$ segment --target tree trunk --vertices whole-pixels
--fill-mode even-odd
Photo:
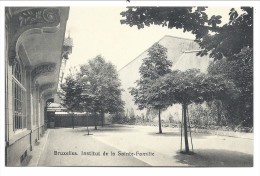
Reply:
[[[88,129],[89,125],[89,121],[88,117],[89,119],[89,114],[86,113],[87,123],[87,131],[89,136],[89,127]]]
[[[221,116],[220,103],[218,100],[216,105],[217,107],[217,125],[219,126],[221,122]],[[222,124],[221,123],[221,125],[222,125]]]
[[[98,119],[98,115],[95,111],[95,113],[94,116],[95,114],[94,120],[95,126],[95,130],[97,130],[97,123]]]
[[[102,111],[101,115],[101,119],[102,127],[104,126],[104,113]]]
[[[246,119],[245,112],[245,108],[246,106],[245,101],[243,98],[242,101],[240,103],[240,113],[239,124],[243,126],[244,125],[246,124],[243,124],[244,119]]]
[[[75,121],[73,113],[72,115],[72,122],[73,128],[74,130],[75,122],[74,124]]]
[[[162,131],[161,124],[161,120],[160,113],[161,113],[159,108],[159,132],[161,135]]]
[[[184,104],[181,106],[183,107],[184,117],[184,134],[185,148],[185,152],[188,153],[189,153],[189,146],[188,139],[187,124],[187,106],[188,105]]]

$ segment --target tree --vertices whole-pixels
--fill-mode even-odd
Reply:
[[[163,26],[170,28],[183,29],[183,33],[187,31],[195,35],[196,39],[195,41],[199,44],[202,50],[197,54],[202,56],[210,53],[210,57],[217,59],[221,59],[224,57],[228,57],[240,53],[241,49],[245,47],[253,48],[253,7],[240,7],[243,12],[240,16],[234,8],[230,9],[229,16],[229,22],[225,24],[221,24],[221,15],[213,15],[209,17],[206,12],[207,7],[128,7],[128,11],[121,12],[121,15],[124,19],[121,20],[121,24],[126,24],[130,26],[136,26],[140,29],[146,27],[144,26],[157,25]]]
[[[209,17],[206,12],[207,7],[128,7],[128,10],[121,12],[121,16],[125,19],[121,19],[121,24],[126,24],[130,26],[136,26],[140,29],[152,25],[159,25],[170,28],[183,29],[183,33],[187,31],[195,35],[196,39],[195,40],[200,46],[201,50],[196,54],[201,56],[209,54],[215,61],[222,59],[226,60],[218,63],[214,63],[214,68],[223,67],[227,67],[225,68],[220,68],[218,74],[233,75],[231,80],[237,86],[240,91],[240,97],[238,103],[234,101],[226,104],[226,108],[230,111],[229,115],[233,122],[239,119],[243,121],[242,125],[253,126],[253,7],[241,7],[242,13],[239,14],[234,8],[231,8],[229,14],[229,21],[223,25],[221,22],[221,15],[213,15]],[[228,72],[233,69],[233,73],[226,74],[224,69]]]
[[[167,101],[165,92],[160,90],[161,83],[157,80],[167,74],[171,72],[170,68],[172,64],[167,58],[167,49],[156,42],[152,47],[148,49],[148,56],[143,59],[143,62],[139,69],[140,79],[136,81],[137,85],[137,88],[131,88],[130,91],[134,98],[135,104],[137,104],[139,109],[141,110],[145,108],[152,108],[158,110],[159,133],[162,133],[161,124],[161,111],[169,106],[169,104]]]
[[[222,76],[224,79],[232,81],[235,85],[239,91],[237,98],[233,101],[223,101],[224,105],[227,110],[229,119],[233,124],[251,127],[253,126],[253,50],[250,48],[244,48],[240,53],[233,56],[228,59],[227,58],[217,61],[213,62],[209,65],[208,70],[209,74]]]
[[[214,31],[214,35],[208,34],[200,38],[196,38],[196,40],[200,46],[203,50],[198,54],[203,55],[210,53],[209,55],[217,60],[224,58],[230,58],[239,53],[245,48],[253,48],[253,7],[243,7],[240,9],[244,12],[239,16],[238,13],[233,7],[229,13],[229,22],[218,28]]]
[[[59,92],[60,97],[62,106],[66,107],[67,111],[73,115],[74,112],[77,111],[82,111],[82,107],[79,104],[80,101],[81,103],[81,97],[80,95],[82,91],[82,88],[75,78],[75,75],[69,74],[65,79],[65,84],[64,82],[61,86],[61,92]],[[73,129],[74,127],[74,115],[73,117]]]
[[[231,81],[227,81],[227,80],[220,76],[213,76],[202,73],[197,69],[190,69],[183,72],[178,70],[174,71],[166,76],[161,78],[162,85],[160,88],[162,92],[165,92],[167,99],[173,104],[177,103],[182,105],[183,119],[184,135],[185,149],[185,153],[189,153],[188,132],[187,133],[188,125],[188,121],[187,116],[188,106],[192,103],[197,104],[214,100],[219,100],[226,99],[232,97],[236,89],[234,85]]]
[[[187,113],[188,105],[194,102],[195,103],[201,103],[204,101],[202,96],[198,85],[199,81],[199,78],[203,76],[202,75],[197,69],[191,69],[184,72],[182,72],[178,70],[174,71],[170,74],[169,74],[164,78],[163,79],[163,85],[162,90],[166,91],[168,95],[168,97],[171,101],[173,105],[174,104],[178,103],[182,105],[183,119],[184,134],[185,150],[186,153],[189,153],[188,132],[188,124]]]
[[[95,129],[97,129],[97,123],[99,118],[97,117],[101,116],[102,127],[103,126],[104,120],[104,113],[115,113],[123,110],[124,103],[121,98],[121,88],[120,90],[121,83],[118,77],[118,74],[116,70],[115,66],[110,63],[105,61],[105,60],[102,56],[98,55],[94,59],[90,60],[87,64],[81,66],[79,75],[81,78],[81,82],[88,86],[89,93],[92,97],[92,101],[91,105],[92,107],[92,111],[95,116]]]

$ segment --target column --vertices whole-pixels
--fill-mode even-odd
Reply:
[[[34,89],[35,93],[35,104],[34,102],[35,108],[35,123],[36,127],[37,127],[41,126],[39,124],[39,117],[40,119],[39,114],[39,85],[37,82],[35,85],[35,91]]]
[[[26,91],[27,89],[26,94],[26,100],[27,98],[26,107],[27,129],[32,130],[33,128],[33,110],[32,93],[31,76],[31,67],[26,67]]]

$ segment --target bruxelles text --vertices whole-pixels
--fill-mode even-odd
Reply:
[[[151,156],[155,156],[155,153],[153,152],[145,152],[137,151],[133,152],[117,151],[85,151],[79,151],[81,152],[73,151],[54,151],[54,155],[58,155],[56,156],[62,155],[66,155],[70,156],[71,155],[75,156],[77,155],[94,156],[113,156],[126,157],[131,156],[142,157]]]

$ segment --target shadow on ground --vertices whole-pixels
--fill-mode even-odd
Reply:
[[[176,161],[183,164],[187,164],[189,166],[210,167],[253,167],[253,155],[243,153],[234,151],[224,150],[210,149],[207,149],[203,150],[197,150],[193,151],[196,153],[192,154],[193,155],[182,154],[178,152],[176,156],[173,157],[178,160]]]
[[[172,137],[176,137],[176,136],[178,137],[179,136],[180,138],[181,134],[180,132],[165,132],[164,134],[164,132],[160,134],[157,132],[150,132],[147,134],[153,136],[157,136]],[[209,134],[197,133],[192,133],[192,138],[206,138],[208,136],[213,136]]]

